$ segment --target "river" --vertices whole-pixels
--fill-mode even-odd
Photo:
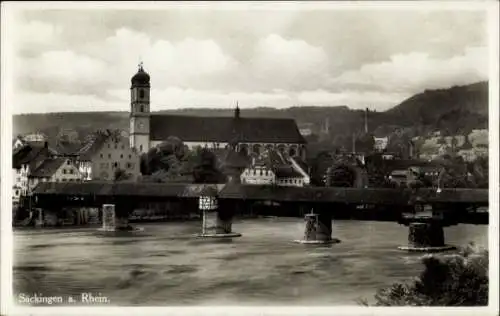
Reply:
[[[296,244],[291,241],[303,237],[304,221],[298,218],[234,220],[233,231],[243,233],[242,237],[229,241],[199,240],[190,237],[200,231],[201,224],[197,222],[137,224],[144,231],[117,235],[106,235],[93,228],[34,229],[14,232],[14,293],[38,293],[44,296],[73,295],[90,292],[107,297],[113,305],[127,306],[136,305],[163,306],[200,305],[357,305],[357,299],[364,298],[371,302],[377,289],[399,280],[404,280],[417,276],[422,267],[420,260],[422,254],[403,253],[396,248],[407,242],[408,229],[394,222],[335,221],[333,237],[339,238],[342,243],[324,246]],[[487,248],[488,225],[458,225],[445,229],[447,244],[464,245],[471,241]]]

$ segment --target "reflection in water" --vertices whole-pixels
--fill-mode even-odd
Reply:
[[[343,243],[331,245],[302,245],[291,242],[304,234],[304,220],[279,218],[235,221],[232,230],[242,233],[243,237],[228,241],[202,240],[190,237],[201,230],[201,224],[196,222],[151,224],[139,224],[145,231],[118,235],[100,234],[95,229],[15,231],[14,288],[15,293],[41,293],[45,295],[79,295],[83,292],[96,292],[108,297],[114,305],[245,304],[278,304],[355,305],[358,298],[367,298],[370,302],[376,290],[395,281],[411,278],[417,275],[422,267],[419,260],[422,254],[411,254],[399,251],[396,247],[407,242],[407,228],[394,223],[378,222],[334,221],[333,237],[341,239]],[[445,229],[447,244],[464,245],[471,241],[487,247],[487,226],[460,225]]]

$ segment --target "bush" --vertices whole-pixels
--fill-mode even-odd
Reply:
[[[381,289],[375,294],[376,306],[488,306],[488,287],[489,283],[488,272],[488,251],[479,249],[472,244],[452,255],[429,255],[423,258],[424,270],[419,277],[410,282],[398,282],[387,288]],[[368,305],[365,301],[360,304]]]

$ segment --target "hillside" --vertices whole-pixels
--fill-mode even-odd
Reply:
[[[470,85],[453,87],[448,89],[428,90],[413,96],[388,111],[382,112],[369,112],[369,131],[379,136],[389,135],[398,127],[402,127],[410,134],[414,135],[436,130],[446,131],[450,133],[461,133],[480,128],[487,128],[488,118],[488,82],[480,82]],[[299,124],[306,123],[311,123],[316,134],[323,129],[327,120],[329,127],[329,140],[339,146],[349,144],[352,134],[362,132],[364,125],[364,114],[362,110],[351,110],[347,106],[315,107],[311,106],[303,107],[297,106],[285,109],[263,108],[243,109],[240,115],[252,117],[285,117],[294,118]],[[75,112],[71,113],[52,113],[15,115],[13,119],[13,135],[31,133],[37,131],[47,134],[52,140],[57,135],[61,129],[77,131],[81,140],[88,133],[97,129],[113,128],[127,130],[129,125],[128,120],[129,112]],[[185,114],[203,116],[233,116],[233,109],[178,109],[180,110],[162,111],[160,113]]]

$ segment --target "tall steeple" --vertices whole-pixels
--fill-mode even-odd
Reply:
[[[144,70],[142,60],[138,65],[138,70],[131,80],[131,95],[130,130],[129,137],[130,143],[130,147],[135,148],[141,153],[149,151],[150,139],[150,75]]]

